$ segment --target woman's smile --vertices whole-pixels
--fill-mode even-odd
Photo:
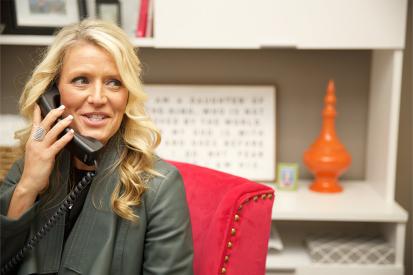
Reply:
[[[110,121],[110,117],[107,113],[99,112],[89,112],[81,115],[81,117],[84,121],[84,123],[91,127],[100,127],[104,125]]]

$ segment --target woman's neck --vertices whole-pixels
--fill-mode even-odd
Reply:
[[[74,158],[74,167],[80,170],[93,171],[97,170],[96,169],[95,165],[89,166],[84,163],[75,157]]]

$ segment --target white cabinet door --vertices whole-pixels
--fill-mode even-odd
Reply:
[[[325,49],[400,49],[404,47],[407,7],[407,0],[155,0],[155,40],[156,47],[184,48],[241,48],[280,47],[314,48]]]
[[[260,47],[297,47],[298,37],[300,27],[300,20],[296,20],[299,16],[300,0],[258,0],[257,4],[260,8],[258,22],[262,25],[257,29],[259,32],[259,41]]]
[[[379,49],[400,49],[404,47],[407,15],[407,0],[313,0],[309,1],[303,0],[299,0],[301,8],[298,11],[299,30],[297,34],[298,44],[299,48],[334,48],[338,49],[343,48],[351,49],[356,48]]]
[[[261,24],[256,18],[260,18],[260,11],[259,6],[256,1],[246,0],[157,0],[155,3],[155,33],[157,47],[198,48],[258,48],[259,46],[257,34]]]

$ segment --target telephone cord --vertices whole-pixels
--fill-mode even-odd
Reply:
[[[18,251],[1,269],[1,275],[5,275],[12,271],[17,265],[21,261],[22,261],[27,252],[35,247],[41,239],[45,236],[61,217],[62,215],[70,209],[77,198],[83,189],[92,181],[95,176],[95,172],[88,172],[68,195],[58,209],[41,228],[25,245],[25,246]]]

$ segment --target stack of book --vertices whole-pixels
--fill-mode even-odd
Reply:
[[[120,0],[121,4],[121,23],[122,27],[130,36],[139,38],[152,37],[153,35],[153,4],[154,0]]]

